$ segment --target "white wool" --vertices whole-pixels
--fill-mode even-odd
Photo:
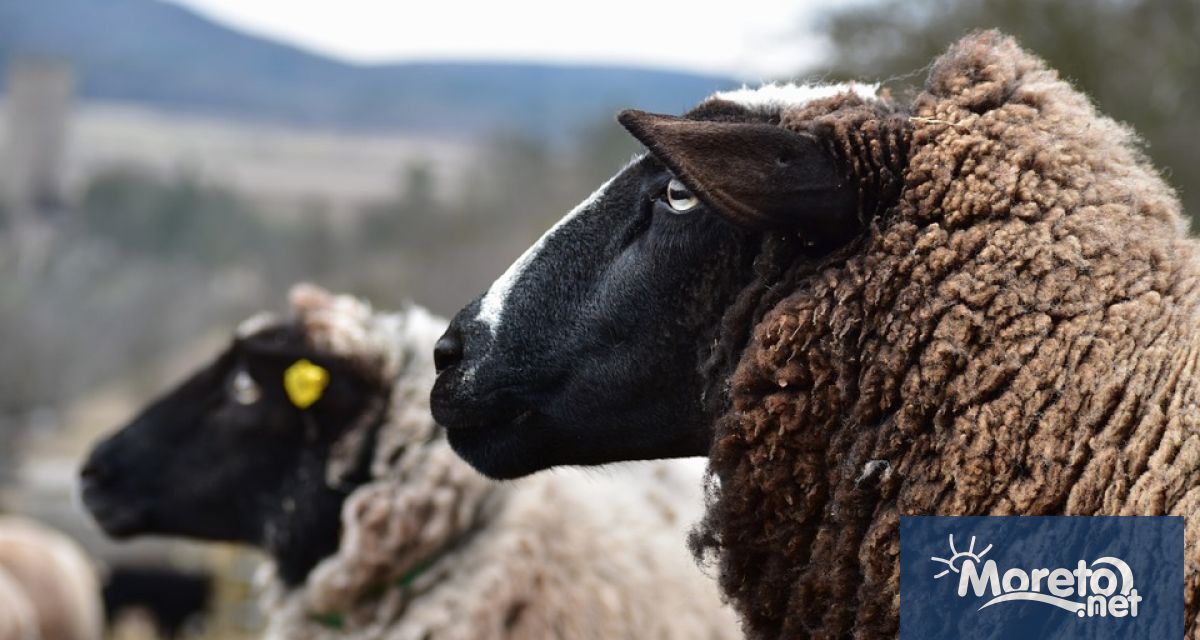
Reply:
[[[830,84],[815,84],[771,83],[752,88],[744,86],[740,89],[715,93],[709,100],[723,100],[733,102],[752,110],[770,113],[778,113],[803,106],[812,101],[831,97],[848,92],[853,93],[864,100],[877,100],[878,83],[847,82]]]
[[[250,317],[240,323],[235,331],[235,336],[239,338],[246,338],[258,333],[269,327],[276,325],[281,321],[276,314],[268,312],[261,312]]]
[[[98,579],[91,561],[77,544],[63,534],[30,520],[15,516],[0,516],[0,571],[6,578],[0,591],[21,590],[32,607],[36,623],[41,630],[39,637],[60,640],[95,640],[103,634],[103,610]],[[28,627],[28,610],[22,611],[14,597],[7,611],[0,611],[0,626]],[[0,601],[0,609],[7,603]]]
[[[39,640],[37,610],[22,587],[7,571],[0,567],[0,639],[7,640]]]
[[[377,314],[364,302],[304,285],[292,290],[293,311],[314,345],[326,345],[339,355],[397,373],[387,420],[380,428],[372,469],[374,480],[353,491],[342,510],[343,534],[338,551],[315,568],[302,587],[288,594],[278,584],[269,596],[269,638],[441,638],[649,638],[674,639],[741,637],[733,612],[722,604],[715,583],[697,567],[686,548],[686,531],[703,513],[703,459],[623,464],[604,470],[558,469],[511,483],[495,483],[483,478],[455,455],[429,414],[428,395],[435,376],[431,349],[446,323],[415,307],[398,314]],[[343,626],[337,631],[314,621],[314,615],[335,613]]]

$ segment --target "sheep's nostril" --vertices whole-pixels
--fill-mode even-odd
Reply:
[[[111,474],[106,467],[98,463],[94,460],[89,460],[80,471],[80,478],[81,482],[84,487],[99,487],[108,483],[111,479]]]
[[[436,370],[439,373],[458,364],[463,359],[463,345],[459,332],[452,325],[434,345],[434,361]]]

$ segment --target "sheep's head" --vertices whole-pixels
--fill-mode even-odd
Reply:
[[[448,428],[450,442],[465,459],[492,477],[515,477],[551,466],[707,454],[711,438],[712,409],[724,393],[707,382],[728,374],[740,345],[718,344],[724,316],[752,311],[759,300],[742,294],[752,282],[775,280],[779,264],[801,262],[816,268],[851,247],[898,188],[897,174],[903,147],[903,121],[888,101],[875,96],[874,88],[851,84],[825,87],[767,87],[715,95],[681,118],[626,110],[618,120],[649,149],[576,208],[519,259],[486,293],[460,312],[434,352],[441,372],[433,393],[434,416]],[[856,135],[878,145],[845,146]]]
[[[391,385],[381,373],[385,361],[339,356],[340,327],[330,319],[346,319],[352,299],[332,296],[307,285],[292,290],[293,318],[258,316],[245,322],[222,354],[144,409],[134,420],[97,446],[82,470],[83,499],[104,530],[115,537],[155,534],[255,544],[274,554],[283,580],[298,583],[316,562],[336,549],[340,508],[348,491],[368,479],[369,447],[362,444],[384,418]],[[331,462],[349,441],[359,443],[351,461],[334,469]]]

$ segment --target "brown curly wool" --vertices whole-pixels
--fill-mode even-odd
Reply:
[[[884,638],[898,633],[898,523],[902,514],[1189,514],[1200,507],[1200,386],[1195,379],[1200,342],[1200,260],[1173,192],[1149,164],[1131,130],[1097,113],[1088,100],[1007,36],[985,31],[964,38],[936,62],[907,119],[873,129],[825,127],[831,144],[880,152],[858,164],[899,169],[903,186],[894,194],[880,193],[881,210],[858,243],[818,267],[797,262],[778,276],[790,285],[762,313],[730,384],[730,405],[718,425],[711,466],[719,482],[697,544],[719,557],[722,587],[745,618],[753,638]],[[1200,585],[1199,520],[1187,521],[1186,609],[1188,634],[1195,633]],[[835,104],[784,117],[784,126],[809,129],[840,117]]]

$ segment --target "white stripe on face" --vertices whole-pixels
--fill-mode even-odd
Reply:
[[[512,288],[524,271],[551,237],[561,228],[573,219],[588,210],[603,194],[613,180],[631,166],[643,158],[646,154],[641,154],[634,157],[629,163],[562,218],[520,256],[492,285],[482,298],[476,320],[488,326],[493,336],[496,334],[503,315],[504,307]]]

